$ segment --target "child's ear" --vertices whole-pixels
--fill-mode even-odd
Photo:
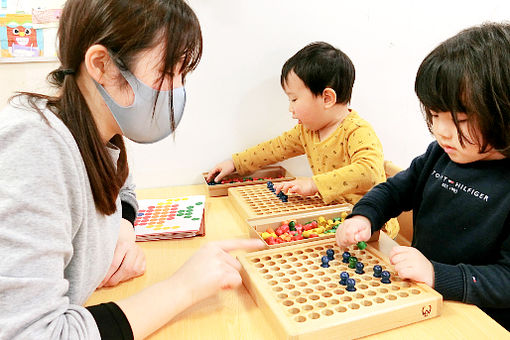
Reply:
[[[323,91],[322,95],[323,101],[325,108],[330,108],[336,104],[336,98],[337,100],[336,92],[331,88],[325,88]]]
[[[107,49],[103,45],[96,44],[88,48],[85,55],[84,61],[85,67],[89,75],[97,82],[102,85],[108,84],[116,79],[116,76],[118,72],[112,61]]]

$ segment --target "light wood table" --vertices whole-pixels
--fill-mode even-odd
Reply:
[[[150,337],[150,339],[257,339],[275,339],[276,335],[245,288],[242,286],[234,290],[222,291],[214,297],[205,300],[184,312]],[[207,197],[206,206],[206,236],[180,240],[157,241],[140,243],[146,255],[147,269],[143,276],[121,284],[116,287],[99,289],[87,300],[87,305],[122,299],[135,293],[152,284],[167,278],[175,271],[205,242],[231,238],[248,238],[248,228],[233,208],[227,197]],[[510,333],[475,306],[456,302],[444,301],[442,316],[366,337],[369,339],[510,339]],[[205,185],[187,186],[138,190],[138,199],[175,197],[208,193]],[[382,233],[381,238],[375,246],[387,255],[395,242]]]

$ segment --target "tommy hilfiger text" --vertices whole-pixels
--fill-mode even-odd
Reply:
[[[446,189],[456,194],[459,192],[464,192],[488,203],[489,196],[486,194],[476,189],[464,184],[454,180],[445,175],[440,174],[434,169],[431,174],[434,178],[441,181],[441,186]]]

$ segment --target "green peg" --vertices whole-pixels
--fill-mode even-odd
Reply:
[[[352,255],[349,259],[349,263],[348,267],[354,269],[355,269],[356,264],[357,262],[357,258],[353,256]]]

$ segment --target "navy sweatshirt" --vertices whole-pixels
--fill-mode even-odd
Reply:
[[[410,167],[372,189],[356,204],[351,215],[364,215],[372,222],[372,232],[380,229],[387,220],[397,216],[403,211],[413,210],[413,223],[414,227],[412,246],[418,249],[432,262],[435,273],[435,288],[447,300],[454,300],[477,305],[506,328],[510,330],[510,159],[486,161],[479,161],[467,164],[458,164],[452,161],[437,143],[433,142],[429,146],[426,153],[414,159]]]

